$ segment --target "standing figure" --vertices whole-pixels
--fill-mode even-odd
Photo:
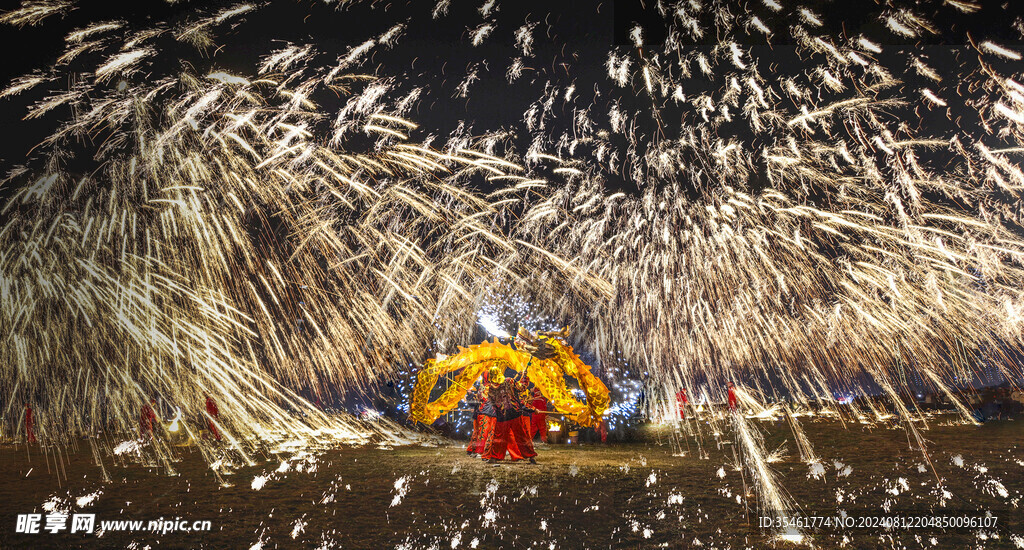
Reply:
[[[219,410],[213,399],[208,394],[206,397],[206,410],[209,417],[207,421],[208,427],[211,433],[216,441],[221,441],[221,436],[214,420],[219,418]]]
[[[536,386],[532,393],[532,399],[531,406],[535,411],[531,416],[530,437],[532,441],[539,431],[541,443],[547,443],[547,429],[546,422],[547,400]]]
[[[488,396],[486,385],[481,389],[481,403],[480,407],[481,425],[481,430],[476,445],[475,454],[483,456],[486,450],[486,446],[493,436],[497,421],[497,413],[493,403]]]
[[[607,443],[608,428],[606,419],[602,416],[597,423],[596,428],[598,433],[600,437],[601,443]]]
[[[735,387],[731,380],[728,384],[728,406],[730,411],[735,411],[736,409],[737,400],[735,392]]]
[[[487,390],[488,386],[488,372],[483,375],[483,383],[478,393],[479,401],[479,431],[477,432],[476,422],[474,428],[474,434],[470,446],[467,447],[467,454],[483,455],[485,451],[486,445],[491,438],[493,434],[496,423],[496,413],[493,404],[489,398]]]
[[[144,404],[140,417],[140,435],[144,438],[152,438],[153,434],[153,428],[156,421],[156,417],[154,408],[156,405],[156,401],[152,399],[151,403]]]
[[[682,388],[677,392],[676,397],[678,405],[680,417],[681,420],[685,420],[686,416],[685,408],[688,403],[688,399],[686,389]]]
[[[469,443],[466,449],[467,455],[471,455],[478,454],[477,448],[482,428],[482,415],[480,410],[482,405],[481,393],[478,387],[474,386],[467,396],[467,402],[471,405],[473,412],[473,427]]]
[[[528,458],[531,464],[536,464],[536,453],[522,418],[526,407],[519,394],[528,387],[528,382],[511,379],[506,379],[500,367],[490,368],[487,385],[488,389],[488,398],[493,405],[496,416],[494,432],[487,438],[483,458],[494,465],[503,460],[507,451],[513,461]]]
[[[25,425],[27,441],[29,443],[36,443],[37,441],[34,431],[34,419],[33,410],[28,402],[25,405]]]

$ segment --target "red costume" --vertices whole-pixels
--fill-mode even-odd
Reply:
[[[474,413],[473,427],[471,437],[466,449],[467,454],[478,454],[478,448],[480,445],[480,437],[482,429],[483,419],[484,417],[478,412]]]
[[[215,403],[211,397],[207,395],[206,400],[206,411],[210,418],[208,420],[208,427],[217,442],[221,440],[221,436],[213,420],[219,418],[219,411]]]
[[[37,443],[36,437],[34,433],[34,420],[33,411],[31,407],[26,403],[25,419],[25,423],[26,433],[28,443]]]
[[[546,414],[543,412],[547,410],[547,401],[537,387],[533,392],[531,405],[535,410],[530,417],[530,426],[529,435],[531,439],[539,432],[540,436],[540,441],[546,443],[547,439]]]
[[[735,410],[736,408],[737,399],[735,393],[735,388],[731,382],[728,387],[728,405],[730,410]]]
[[[484,456],[488,443],[492,440],[496,425],[497,424],[495,416],[481,413],[481,429],[474,453]]]
[[[488,383],[488,396],[495,409],[496,422],[493,432],[487,438],[482,458],[486,460],[503,460],[507,451],[513,461],[536,456],[524,416],[526,409],[519,395],[529,384],[525,378],[521,383],[507,378],[500,384]]]
[[[468,454],[483,454],[485,444],[488,438],[493,431],[494,423],[493,409],[489,404],[488,399],[482,390],[479,394],[480,403],[476,405],[474,417],[473,430],[470,441],[466,450]]]
[[[597,422],[597,430],[599,434],[602,443],[607,443],[607,437],[608,433],[607,424],[606,420],[603,418]]]
[[[156,416],[154,411],[150,404],[144,404],[140,418],[140,432],[142,437],[152,437],[154,424],[156,420]]]
[[[685,411],[685,407],[688,403],[688,400],[685,388],[678,391],[676,395],[677,400],[679,409],[680,419],[685,419],[686,415]]]

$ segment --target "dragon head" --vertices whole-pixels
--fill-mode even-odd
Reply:
[[[553,359],[557,354],[556,348],[552,345],[551,341],[558,340],[563,343],[570,333],[567,326],[558,331],[540,331],[535,335],[527,329],[519,326],[515,341],[516,347],[528,352],[533,356],[540,359]]]

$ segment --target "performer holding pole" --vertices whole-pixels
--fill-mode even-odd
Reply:
[[[534,387],[531,396],[532,400],[531,404],[535,412],[532,413],[531,418],[530,438],[533,439],[539,432],[541,443],[547,443],[547,428],[546,421],[547,399],[544,397],[539,388]]]
[[[536,453],[522,418],[526,408],[519,395],[527,386],[529,382],[506,378],[500,366],[490,368],[487,384],[489,401],[493,404],[496,415],[495,431],[487,438],[483,458],[494,465],[503,460],[507,451],[513,461],[528,459],[531,464],[536,464]]]
[[[153,436],[153,430],[156,419],[156,415],[154,409],[157,400],[153,399],[150,404],[145,402],[140,416],[140,434],[143,439],[151,439]]]
[[[213,399],[208,395],[206,395],[206,410],[209,417],[207,423],[210,432],[216,441],[221,441],[221,436],[214,421],[219,419],[219,410]]]
[[[490,377],[489,373],[485,373],[484,375],[480,393],[481,399],[481,406],[480,410],[481,418],[481,431],[475,449],[475,454],[482,456],[486,451],[486,447],[488,443],[492,438],[495,430],[497,413],[488,391],[488,382]]]
[[[682,388],[677,392],[676,397],[679,410],[680,420],[685,420],[686,416],[685,408],[688,403],[688,399],[686,389]]]
[[[25,418],[24,416],[27,444],[36,443],[37,441],[34,428],[34,417],[33,410],[28,402],[25,406]]]
[[[530,388],[531,384],[528,373],[529,368],[533,360],[532,355],[524,370],[515,377],[516,388],[520,390],[519,395],[522,413],[520,419],[527,437],[532,442],[533,437],[532,426],[532,419],[537,411],[532,405],[532,393]]]
[[[483,405],[486,400],[478,384],[470,392],[468,402],[472,405],[473,413],[473,428],[469,444],[467,446],[466,451],[467,455],[481,454],[483,441],[481,437],[483,430],[483,424],[486,418],[482,411]]]

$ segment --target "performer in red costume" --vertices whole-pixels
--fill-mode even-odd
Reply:
[[[729,381],[728,386],[728,406],[731,412],[736,410],[737,399],[735,392],[735,388],[733,383]]]
[[[483,412],[483,408],[486,402],[485,394],[479,387],[479,385],[475,385],[473,389],[469,394],[467,401],[472,404],[473,412],[473,427],[471,437],[466,449],[467,455],[481,454],[483,445],[482,432],[483,434],[485,419],[487,418]]]
[[[34,419],[33,410],[27,402],[25,408],[25,424],[27,440],[28,443],[36,443],[37,441],[34,431]]]
[[[547,443],[547,430],[546,421],[547,401],[538,388],[534,387],[532,394],[532,400],[531,404],[534,411],[530,417],[531,421],[529,436],[532,440],[539,432],[541,442]]]
[[[528,459],[532,464],[536,464],[536,453],[522,418],[528,407],[523,403],[519,393],[528,388],[528,380],[524,377],[520,382],[513,379],[506,379],[500,367],[492,367],[489,373],[487,385],[488,391],[488,398],[493,405],[496,416],[496,424],[493,432],[486,441],[483,458],[490,463],[496,464],[503,460],[507,451],[513,461]]]
[[[221,436],[213,419],[219,419],[219,410],[213,399],[208,394],[206,397],[206,411],[210,418],[207,421],[210,432],[216,441],[221,441]]]
[[[486,372],[483,377],[483,384],[478,394],[480,402],[479,407],[479,414],[477,418],[479,421],[478,428],[476,420],[474,423],[474,433],[467,449],[467,454],[473,455],[474,454],[482,456],[485,452],[486,446],[493,434],[496,423],[496,412],[487,392],[489,375]]]
[[[688,403],[688,399],[685,387],[678,391],[676,395],[681,420],[684,420],[686,416],[685,407]]]
[[[606,419],[602,417],[597,423],[596,428],[599,435],[602,443],[607,443],[608,428]]]
[[[477,442],[475,453],[483,457],[486,451],[487,446],[493,436],[497,422],[496,418],[497,414],[494,406],[490,399],[485,396],[481,406],[481,429],[479,438]]]
[[[151,438],[153,434],[153,429],[156,418],[155,412],[153,407],[156,405],[156,401],[152,400],[151,404],[144,404],[140,418],[140,433],[143,438]]]

